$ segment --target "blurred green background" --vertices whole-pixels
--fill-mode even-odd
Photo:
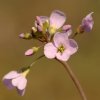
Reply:
[[[78,36],[75,38],[79,45],[79,49],[77,53],[71,57],[69,61],[68,62],[74,72],[77,76],[88,98],[88,100],[100,100],[100,27],[99,29],[100,25],[99,23],[100,19],[100,0],[0,0],[0,81],[1,79],[0,86],[0,100],[54,100],[81,100],[80,96],[77,91],[72,82],[72,81],[61,64],[60,64],[54,60],[49,60],[45,58],[44,58],[40,60],[35,64],[27,78],[28,78],[28,84],[27,86],[25,95],[22,97],[17,94],[16,90],[11,90],[11,91],[6,88],[2,82],[2,77],[7,73],[12,70],[15,70],[24,66],[28,66],[34,59],[40,55],[40,53],[31,57],[25,57],[24,54],[25,51],[35,45],[38,45],[39,42],[31,40],[30,41],[26,41],[21,39],[19,39],[18,35],[22,32],[29,32],[29,31],[34,24],[34,20],[36,15],[45,15],[49,16],[52,11],[53,10],[57,9],[62,11],[66,13],[67,17],[67,22],[65,23],[72,24],[74,33],[77,27],[80,23],[83,17],[84,17],[93,10],[94,14],[93,15],[95,23],[92,32],[83,34],[83,35]]]

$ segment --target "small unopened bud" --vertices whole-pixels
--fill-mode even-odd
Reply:
[[[47,33],[46,32],[49,26],[49,23],[47,19],[43,24],[43,33]]]
[[[91,31],[93,27],[94,21],[92,16],[93,12],[89,13],[86,17],[84,17],[80,26],[78,27],[77,32],[77,33],[90,32]]]
[[[37,52],[39,49],[39,47],[32,47],[32,48],[27,50],[25,53],[26,56],[30,56]]]
[[[32,37],[31,33],[21,33],[19,36],[20,38],[25,39],[31,39]]]
[[[24,38],[24,33],[22,33],[20,34],[19,35],[20,38]]]
[[[38,30],[34,27],[32,27],[32,30],[35,34],[37,31]]]
[[[62,27],[62,31],[68,34],[69,37],[72,33],[72,29],[71,25],[65,25]]]
[[[64,25],[62,28],[63,31],[67,31],[71,29],[71,25]]]

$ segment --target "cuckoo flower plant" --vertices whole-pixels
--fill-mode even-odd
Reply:
[[[21,96],[23,96],[25,92],[25,90],[27,83],[26,75],[27,75],[31,67],[40,59],[45,56],[46,58],[50,59],[54,59],[61,63],[64,67],[65,69],[68,73],[72,80],[79,92],[82,98],[82,100],[87,100],[87,99],[83,90],[78,80],[71,69],[66,62],[67,61],[68,61],[71,56],[72,55],[76,53],[78,49],[78,45],[74,38],[78,33],[89,32],[92,30],[94,22],[92,16],[93,12],[89,13],[86,17],[83,18],[81,23],[77,29],[78,30],[74,33],[72,33],[72,26],[69,24],[64,24],[66,20],[66,16],[63,12],[58,10],[54,10],[50,15],[50,17],[44,16],[36,16],[36,18],[34,23],[35,25],[31,28],[30,32],[26,33],[24,33],[22,32],[19,36],[20,38],[28,40],[33,39],[34,41],[34,39],[38,40],[40,44],[37,45],[37,44],[31,48],[24,52],[25,56],[30,56],[36,54],[38,54],[37,51],[42,51],[43,55],[38,57],[38,58],[33,61],[28,67],[21,68],[21,72],[20,73],[16,71],[12,71],[7,74],[3,77],[3,81],[6,86],[10,89],[16,88],[18,92]],[[44,48],[40,50],[39,50],[42,46]]]

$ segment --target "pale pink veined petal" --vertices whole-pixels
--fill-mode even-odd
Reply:
[[[78,46],[75,40],[71,39],[69,39],[68,51],[69,50],[70,51],[70,55],[71,55],[77,52],[78,48]]]
[[[19,90],[23,90],[26,86],[27,82],[26,78],[22,76],[21,76],[17,78],[12,80],[12,82],[13,86],[17,87]]]
[[[3,77],[3,79],[10,79],[18,77],[20,74],[16,71],[12,71],[10,72]]]
[[[56,52],[57,52],[57,48],[52,44],[54,43],[47,43],[44,47],[44,53],[46,57],[50,59],[55,58]]]
[[[59,32],[55,34],[53,39],[54,41],[55,46],[58,47],[62,45],[66,48],[67,47],[68,35],[69,34],[63,33],[59,33]]]
[[[21,90],[25,89],[25,88],[27,84],[27,79],[24,77],[20,77],[20,81],[19,79],[20,83],[19,81],[17,88]]]
[[[60,11],[56,10],[52,12],[50,16],[50,26],[53,27],[57,28],[58,30],[61,26],[62,27],[66,20],[66,17],[64,13]]]
[[[20,80],[20,76],[14,79],[12,79],[12,85],[16,87],[17,87],[17,86],[20,81],[18,80]]]

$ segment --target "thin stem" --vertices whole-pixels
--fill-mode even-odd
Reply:
[[[80,83],[75,75],[72,71],[69,65],[65,62],[61,61],[57,59],[56,60],[61,63],[64,67],[65,69],[68,73],[74,84],[78,90],[82,98],[82,100],[87,100],[86,96],[80,84]]]
[[[78,32],[75,32],[73,36],[70,38],[75,38],[78,34]]]
[[[37,61],[43,57],[44,57],[44,54],[42,55],[36,59],[35,60],[35,61],[30,64],[30,67],[32,67]]]

